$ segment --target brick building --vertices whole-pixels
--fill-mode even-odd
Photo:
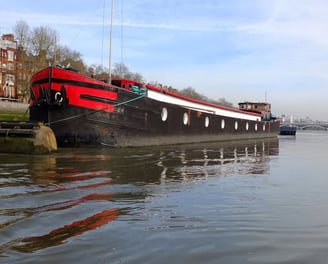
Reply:
[[[17,42],[13,34],[3,34],[0,40],[0,100],[21,101],[26,101],[28,97],[28,82],[31,75],[31,69],[29,61],[28,56],[22,47],[18,47]]]
[[[17,88],[15,84],[16,78],[16,65],[17,43],[14,39],[14,34],[7,34],[2,36],[0,43],[0,98],[17,99]]]

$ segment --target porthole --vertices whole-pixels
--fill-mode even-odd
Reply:
[[[250,130],[249,129],[249,124],[250,123],[246,122],[246,131]]]
[[[263,131],[267,130],[266,129],[266,127],[264,123],[263,125]]]
[[[255,131],[259,130],[258,129],[258,126],[256,122],[255,127]]]
[[[205,127],[207,128],[209,125],[209,117],[205,117]]]
[[[221,121],[221,129],[224,129],[225,127],[225,120],[223,118]]]
[[[239,129],[238,128],[238,123],[239,122],[235,121],[234,126],[235,130]]]
[[[164,107],[162,108],[161,117],[162,121],[166,121],[168,116],[168,112],[166,107]]]
[[[188,118],[189,120],[188,115],[188,113],[185,112],[183,116],[183,124],[186,125],[188,124]]]

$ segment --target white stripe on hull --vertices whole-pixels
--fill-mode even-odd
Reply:
[[[190,109],[196,110],[202,112],[206,112],[218,115],[220,115],[228,117],[237,118],[247,120],[258,121],[262,118],[260,116],[248,114],[226,109],[224,109],[212,106],[202,104],[186,100],[156,91],[148,89],[147,93],[149,98],[155,100],[172,104],[174,104],[185,107],[185,108]]]

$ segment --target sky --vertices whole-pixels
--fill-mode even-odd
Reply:
[[[243,101],[269,101],[272,105],[272,113],[277,116],[283,115],[324,121],[328,121],[328,15],[328,1],[323,0],[180,0],[115,0],[114,4],[113,45],[112,49],[113,63],[125,63],[131,71],[140,73],[147,82],[157,82],[180,89],[190,87],[212,99],[224,98],[235,105]],[[59,0],[55,1],[25,0],[0,0],[0,34],[13,33],[13,28],[18,21],[24,20],[32,29],[41,26],[48,26],[57,31],[60,37],[59,43],[81,53],[87,65],[96,64],[109,65],[109,26],[111,18],[111,0]]]

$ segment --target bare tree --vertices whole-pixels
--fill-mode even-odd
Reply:
[[[34,28],[31,31],[29,26],[26,22],[21,20],[16,23],[13,29],[18,44],[17,51],[17,64],[16,71],[17,89],[20,95],[27,98],[29,93],[29,80],[32,74],[41,69],[49,65],[59,64],[66,67],[69,66],[83,73],[87,72],[86,67],[83,61],[81,53],[72,50],[67,47],[58,45],[59,39],[58,33],[53,29],[47,26],[41,26]]]
[[[180,94],[187,97],[192,98],[197,100],[206,101],[207,99],[206,97],[202,95],[197,92],[196,91],[195,89],[191,87],[188,87],[184,89],[180,91],[179,90],[179,94]]]
[[[17,22],[16,23],[14,27],[14,32],[18,45],[18,47],[22,47],[25,49],[27,48],[29,40],[30,32],[29,26],[25,21],[21,20]]]
[[[45,55],[47,56],[53,52],[56,48],[58,39],[59,39],[57,32],[53,29],[47,26],[41,26],[33,29],[31,36],[32,52],[34,56],[40,56]]]
[[[234,108],[233,103],[229,102],[224,98],[220,98],[217,100],[209,100],[209,102],[215,104],[230,108]]]
[[[93,64],[89,67],[89,72],[92,72],[93,78],[100,80],[108,80],[108,76],[109,72],[108,68],[105,67],[101,65]]]
[[[124,78],[128,79],[128,78],[130,74],[130,72],[127,66],[123,63],[115,63],[114,66],[114,68],[112,72],[113,72],[113,76],[116,78]]]
[[[140,83],[144,82],[143,77],[141,74],[136,72],[137,73],[132,73],[131,76],[131,80],[133,80],[137,82],[142,82]]]
[[[30,30],[29,26],[25,21],[21,20],[16,23],[13,29],[17,43],[16,64],[15,71],[16,69],[16,78],[15,76],[17,91],[18,95],[26,102],[29,96],[29,82],[33,68],[33,63],[31,55],[30,57],[28,52],[30,41]]]
[[[127,79],[139,82],[143,82],[143,76],[139,73],[132,73],[127,66],[123,63],[116,63],[114,64],[113,75],[116,79],[117,78]]]
[[[59,38],[57,32],[53,29],[47,26],[41,26],[33,29],[31,33],[31,46],[30,51],[34,57],[33,60],[33,64],[34,68],[33,71],[36,71],[49,65],[54,63],[54,56],[56,53],[57,42]]]
[[[72,50],[66,46],[60,46],[60,45],[56,47],[54,54],[51,55],[53,63],[51,64],[58,64],[64,67],[68,67],[73,68],[77,70],[82,73],[86,73],[87,72],[86,67],[84,64],[81,53]]]
[[[231,108],[234,108],[233,104],[230,102],[229,102],[224,98],[220,98],[216,100],[210,99],[207,97],[197,92],[194,88],[190,87],[188,87],[180,91],[178,91],[178,94],[191,98],[202,101],[218,105]]]

